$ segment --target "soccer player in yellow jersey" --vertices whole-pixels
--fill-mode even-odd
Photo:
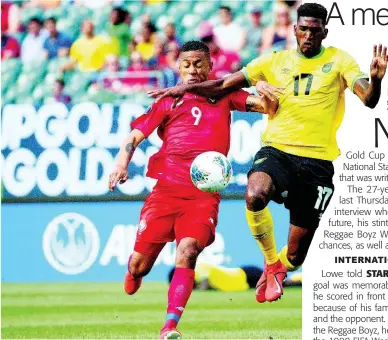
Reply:
[[[332,180],[334,172],[332,161],[340,154],[336,140],[336,133],[342,121],[344,113],[344,92],[347,87],[357,95],[366,106],[374,108],[379,101],[381,90],[381,83],[386,71],[388,62],[387,47],[374,46],[372,63],[370,69],[370,76],[361,72],[355,60],[347,53],[334,47],[323,47],[322,42],[329,32],[326,27],[327,11],[323,6],[313,3],[305,3],[298,8],[298,20],[294,28],[298,49],[264,55],[254,60],[241,70],[223,79],[196,84],[192,84],[151,92],[150,95],[159,98],[170,96],[180,98],[184,92],[192,92],[211,97],[221,96],[240,88],[255,85],[259,93],[267,97],[279,94],[279,108],[275,116],[269,117],[267,128],[263,136],[263,146],[256,155],[251,169],[248,174],[248,182],[246,196],[246,210],[247,220],[253,235],[263,251],[266,262],[265,269],[256,287],[256,298],[258,302],[275,301],[282,296],[282,284],[287,272],[295,270],[302,265],[322,215],[330,202],[334,189]],[[284,204],[290,212],[290,224],[288,244],[277,254],[274,236],[274,225],[267,205],[270,200]]]

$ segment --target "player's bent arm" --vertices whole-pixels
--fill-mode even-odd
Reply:
[[[129,163],[133,156],[134,152],[136,148],[145,138],[144,134],[139,130],[137,129],[133,129],[128,137],[125,139],[120,148],[116,163],[116,166],[120,166],[126,169],[127,168]]]
[[[246,100],[246,107],[247,111],[252,112],[260,112],[266,114],[267,114],[271,117],[275,115],[279,105],[279,103],[277,99],[271,100],[266,97],[262,96],[259,96],[249,95]]]
[[[379,101],[381,93],[381,80],[372,80],[370,84],[366,79],[358,79],[355,84],[353,91],[361,100],[364,104],[366,106],[370,108],[375,108]]]
[[[190,84],[185,85],[186,87],[186,92],[194,93],[202,96],[209,97],[221,97],[243,88],[246,87],[250,87],[244,75],[241,71],[239,71],[217,80],[211,80],[200,83]]]

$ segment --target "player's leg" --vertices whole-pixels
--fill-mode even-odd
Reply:
[[[271,301],[281,296],[282,291],[278,287],[278,281],[282,281],[284,269],[278,257],[274,235],[274,226],[271,214],[267,206],[268,203],[272,198],[278,202],[282,201],[281,193],[286,190],[288,174],[287,160],[283,153],[271,147],[263,147],[256,155],[251,169],[248,175],[248,182],[246,196],[246,213],[247,221],[253,236],[257,241],[263,253],[265,260],[264,271],[257,284],[256,289],[256,300],[261,303],[267,301],[266,297],[266,293],[268,286],[268,274],[270,274],[270,282],[269,290],[274,292],[269,294]]]
[[[288,245],[282,248],[279,254],[279,258],[286,267],[288,271],[294,271],[298,269],[303,263],[307,255],[309,248],[314,236],[316,228],[309,228],[311,229],[304,228],[291,224],[290,227],[288,241]]]
[[[128,264],[128,270],[125,275],[124,282],[124,289],[127,294],[132,295],[141,287],[142,278],[148,274],[152,268],[159,254],[164,247],[165,243],[156,243],[140,242],[136,242],[135,246],[135,250],[129,259]]]
[[[174,241],[174,234],[173,227],[176,214],[174,200],[171,200],[166,192],[165,188],[157,184],[150,195],[148,195],[140,215],[140,220],[136,237],[134,252],[129,259],[128,264],[128,270],[125,276],[124,287],[126,293],[132,295],[138,290],[141,284],[142,277],[148,274],[165,244],[170,241]]]
[[[171,281],[168,293],[168,302],[166,320],[160,332],[162,337],[160,338],[173,339],[173,336],[180,336],[180,332],[176,329],[194,287],[194,280],[195,274],[194,270],[198,256],[202,251],[204,247],[198,239],[190,237],[185,237],[179,241],[176,254],[176,266],[173,277]]]
[[[332,180],[334,173],[332,162],[313,159],[299,158],[293,163],[297,163],[299,175],[290,190],[287,205],[290,211],[290,226],[288,244],[280,251],[279,256],[282,262],[290,272],[296,270],[303,264],[306,257],[315,232],[319,225],[321,217],[328,207],[334,191],[334,187]]]
[[[172,332],[173,335],[180,334],[176,328],[185,308],[194,287],[194,280],[195,274],[194,270],[198,256],[206,246],[210,245],[214,240],[218,213],[219,197],[214,195],[209,195],[197,200],[182,201],[182,214],[176,219],[174,228],[177,244],[176,263],[176,267],[169,289],[166,321],[161,330],[161,337],[164,337]]]

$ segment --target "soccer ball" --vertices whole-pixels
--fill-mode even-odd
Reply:
[[[230,163],[224,155],[218,152],[212,151],[205,152],[197,156],[194,160],[191,166],[190,171],[191,180],[196,187],[202,191],[209,192],[217,192],[225,188],[229,183],[232,173],[232,168]]]

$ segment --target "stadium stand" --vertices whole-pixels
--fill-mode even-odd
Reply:
[[[199,25],[204,21],[210,22],[216,30],[222,24],[220,20],[220,6],[228,6],[231,10],[234,23],[245,32],[255,32],[256,40],[246,39],[245,45],[239,52],[242,66],[260,54],[273,50],[282,49],[290,42],[286,40],[278,42],[262,50],[262,42],[268,40],[265,33],[274,34],[270,28],[276,24],[275,9],[279,1],[178,1],[131,1],[101,0],[97,1],[81,0],[43,1],[33,0],[28,2],[10,1],[2,1],[2,6],[18,6],[20,21],[19,30],[2,31],[2,52],[1,83],[2,105],[17,103],[30,103],[36,105],[53,100],[59,96],[54,93],[60,79],[64,83],[63,94],[70,97],[73,104],[85,100],[93,100],[113,102],[121,102],[125,100],[142,100],[146,103],[151,100],[144,93],[145,88],[172,86],[178,81],[177,68],[173,67],[175,47],[168,42],[174,41],[178,46],[185,41],[199,38],[196,32]],[[56,25],[56,30],[70,39],[73,43],[68,52],[58,53],[52,52],[49,56],[45,53],[21,60],[18,53],[6,53],[5,36],[16,39],[21,47],[31,40],[35,41],[28,30],[31,19],[43,22],[48,19]],[[74,41],[82,37],[81,26],[86,19],[94,23],[94,36],[104,37],[104,47],[95,50],[85,43],[83,56],[93,59],[97,53],[100,58],[103,49],[105,63],[95,71],[83,72],[77,66],[71,70],[64,71],[64,65],[68,65],[75,53]],[[111,54],[118,55],[118,67],[114,85],[108,81],[98,81],[99,86],[95,86],[97,79],[101,80],[112,58]],[[292,1],[281,7],[283,12],[288,10],[292,19],[295,15]],[[42,44],[42,34],[54,39],[55,33],[51,35],[42,27],[38,44]],[[139,51],[144,59],[139,61],[138,54],[134,51]],[[49,44],[43,40],[44,47]],[[141,69],[137,68],[139,64],[143,65]]]

